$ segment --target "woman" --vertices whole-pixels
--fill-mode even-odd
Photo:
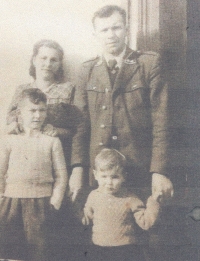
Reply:
[[[85,162],[84,155],[85,155],[84,142],[84,128],[80,112],[76,107],[72,105],[75,88],[73,84],[69,82],[63,83],[64,74],[63,71],[63,59],[64,53],[62,48],[57,42],[50,40],[41,40],[34,45],[29,74],[33,77],[34,81],[31,83],[21,85],[17,88],[8,111],[7,121],[8,127],[8,133],[14,133],[16,134],[23,130],[20,123],[20,116],[17,109],[20,94],[24,89],[31,88],[39,88],[47,95],[48,103],[48,114],[47,119],[43,128],[44,133],[51,136],[58,136],[61,140],[65,154],[67,164],[69,173],[70,173],[70,169],[73,169],[72,174],[69,181],[69,185],[72,197],[72,200],[74,200],[83,183],[83,166]]]
[[[53,136],[58,136],[62,142],[69,174],[72,169],[72,173],[69,180],[69,191],[71,195],[71,200],[74,201],[83,184],[83,165],[86,164],[85,158],[86,152],[84,147],[85,137],[85,131],[80,111],[73,104],[73,97],[75,90],[73,83],[67,82],[63,83],[64,76],[63,71],[63,59],[64,53],[62,48],[57,42],[50,40],[41,40],[34,45],[29,74],[33,77],[34,81],[31,83],[20,85],[16,90],[8,111],[7,120],[8,133],[13,133],[17,134],[22,131],[20,115],[18,109],[18,105],[20,94],[24,89],[33,88],[39,88],[47,95],[47,104],[48,108],[47,113],[47,119],[43,127],[43,132],[48,135]],[[66,207],[64,207],[60,214],[53,213],[57,216],[57,222],[51,229],[52,235],[50,243],[55,245],[50,250],[51,255],[59,255],[66,247],[66,240],[70,240],[70,244],[73,236],[79,237],[81,233],[77,233],[77,230],[81,230],[80,226],[75,229],[71,228],[77,225],[75,221],[74,226],[70,220],[74,220],[74,216],[71,214],[67,220],[66,215]],[[61,259],[61,257],[56,256],[55,260]],[[73,208],[71,210],[67,208],[68,214]],[[68,231],[63,227],[67,226],[67,230]],[[71,230],[69,233],[69,227]],[[62,246],[62,241],[64,245]]]

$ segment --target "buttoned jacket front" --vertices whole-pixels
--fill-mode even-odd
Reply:
[[[75,103],[84,113],[89,134],[90,131],[90,165],[93,166],[95,156],[103,147],[111,147],[117,149],[126,156],[130,167],[134,165],[143,173],[155,172],[166,175],[167,173],[168,155],[168,88],[162,79],[159,55],[152,52],[139,53],[128,48],[121,67],[116,77],[114,86],[111,86],[109,75],[106,63],[103,58],[98,57],[83,64],[78,83],[75,95]]]

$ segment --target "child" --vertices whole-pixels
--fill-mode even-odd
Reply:
[[[157,202],[159,195],[155,195],[148,198],[146,208],[138,197],[132,193],[128,192],[124,184],[126,177],[125,169],[126,165],[126,159],[121,153],[114,149],[104,149],[95,157],[95,165],[94,176],[98,183],[98,188],[89,194],[84,210],[83,224],[89,224],[90,220],[92,220],[92,240],[94,244],[91,253],[89,250],[88,255],[90,260],[115,261],[129,260],[134,261],[145,261],[141,248],[138,246],[139,242],[137,225],[144,230],[148,230],[152,226],[153,226],[158,216],[159,210],[159,203]]]
[[[22,234],[28,249],[28,261],[47,261],[47,221],[53,210],[59,210],[65,193],[67,182],[67,174],[64,156],[61,144],[58,138],[49,136],[42,134],[41,129],[46,117],[47,111],[46,102],[47,100],[45,94],[35,87],[22,91],[19,104],[19,109],[23,123],[24,132],[18,135],[12,135],[6,136],[1,140],[0,151],[0,252],[0,258],[8,258],[19,259],[24,257],[25,253],[20,237]]]

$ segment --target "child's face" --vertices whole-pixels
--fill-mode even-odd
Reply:
[[[38,104],[36,104],[32,103],[28,98],[23,101],[20,107],[20,111],[23,123],[23,127],[26,128],[28,128],[34,130],[40,130],[45,120],[47,113],[47,107],[45,103],[41,102]]]
[[[117,193],[120,189],[123,182],[125,181],[122,168],[117,170],[115,169],[103,171],[99,169],[95,170],[94,171],[95,179],[97,180],[99,187],[102,191],[108,194],[113,194]]]

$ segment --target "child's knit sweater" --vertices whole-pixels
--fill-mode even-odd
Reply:
[[[159,204],[150,196],[148,200],[146,206],[143,203],[136,195],[128,193],[125,191],[123,191],[117,195],[106,194],[102,192],[98,189],[92,191],[88,197],[85,207],[84,212],[87,219],[91,219],[93,224],[93,232],[92,239],[94,244],[101,246],[116,246],[132,244],[138,244],[140,240],[139,236],[137,231],[139,227],[145,230],[149,229],[154,224],[157,219],[159,211]]]
[[[0,164],[0,193],[6,197],[17,198],[38,198],[51,196],[56,185],[56,192],[59,193],[64,194],[58,189],[63,190],[63,184],[60,184],[57,178],[57,171],[66,171],[65,161],[61,144],[58,138],[52,137],[41,134],[36,137],[29,137],[25,135],[10,135],[6,136],[1,140],[0,147],[0,157],[1,155]]]

